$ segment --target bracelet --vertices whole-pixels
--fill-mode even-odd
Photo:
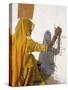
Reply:
[[[58,37],[55,35],[52,37],[55,39]]]

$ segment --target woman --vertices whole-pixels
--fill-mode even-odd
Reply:
[[[61,34],[59,34],[57,38],[57,47],[50,47],[52,48],[48,49],[48,52],[42,52],[40,53],[38,62],[40,66],[40,68],[39,66],[40,70],[42,73],[44,77],[44,78],[47,82],[49,84],[57,83],[56,80],[54,80],[52,75],[55,71],[55,66],[56,66],[54,61],[54,57],[59,54],[60,50],[60,38]],[[48,45],[51,41],[51,37],[52,39],[51,34],[52,33],[48,30],[47,30],[44,35],[43,44],[47,44]],[[50,81],[49,79],[50,77]],[[52,77],[52,81],[51,79]]]
[[[12,83],[11,81],[12,86],[27,85],[33,85],[38,82],[43,83],[45,82],[43,81],[39,72],[38,69],[35,58],[34,57],[31,53],[31,52],[36,51],[47,51],[48,47],[47,45],[43,45],[39,44],[38,43],[33,41],[30,37],[31,36],[32,28],[34,24],[28,19],[24,18],[26,19],[20,19],[16,27],[16,31],[14,35],[12,35],[12,49],[10,48],[12,52],[12,58],[10,56],[10,59],[12,59],[12,67],[11,69],[12,73],[10,74],[12,74],[11,78],[13,79],[11,79]]]

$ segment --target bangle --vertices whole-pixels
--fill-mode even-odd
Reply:
[[[56,39],[57,37],[57,35],[52,36]]]
[[[57,37],[57,35],[54,35],[54,37]]]

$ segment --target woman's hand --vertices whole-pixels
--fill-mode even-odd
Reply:
[[[55,28],[55,32],[54,32],[54,35],[50,43],[48,44],[48,48],[51,48],[54,44],[57,38],[57,37],[60,37],[62,31],[62,29],[58,26],[57,28]],[[60,38],[59,39],[60,39]]]
[[[55,28],[55,34],[56,36],[60,36],[62,31],[62,29],[58,26],[59,27]]]

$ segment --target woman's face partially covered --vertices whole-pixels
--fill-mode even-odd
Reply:
[[[26,19],[26,20],[24,20],[24,22],[25,24],[24,25],[25,25],[25,32],[27,36],[30,36],[33,29],[34,28],[34,24],[32,23],[29,20],[31,20],[33,18],[33,13],[34,13],[34,4],[18,4],[18,18],[23,18],[23,19]],[[28,20],[27,20],[28,19]]]

